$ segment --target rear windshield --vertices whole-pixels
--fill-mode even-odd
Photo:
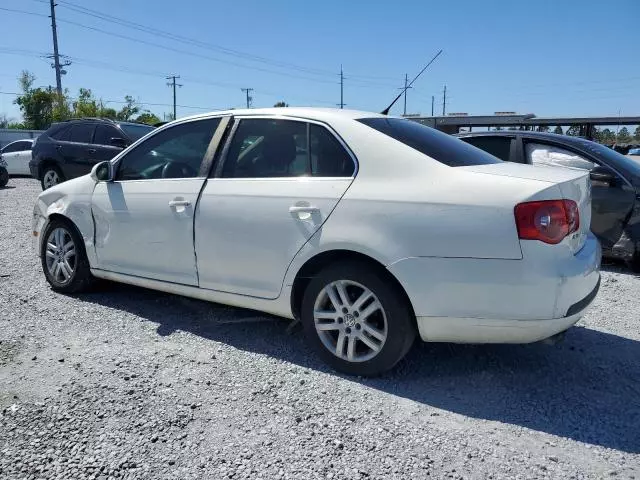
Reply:
[[[119,125],[122,129],[130,138],[134,142],[148,133],[155,129],[154,127],[147,125],[141,125],[121,123]]]
[[[444,164],[452,167],[502,163],[501,160],[475,147],[449,135],[411,120],[395,118],[383,118],[379,117],[359,119],[358,121]]]

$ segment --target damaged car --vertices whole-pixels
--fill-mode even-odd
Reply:
[[[460,139],[505,161],[542,166],[560,167],[589,171],[592,185],[592,204],[591,229],[601,243],[604,257],[619,259],[628,263],[635,272],[640,272],[640,163],[605,146],[580,137],[530,131],[492,131],[490,132],[471,132],[458,135]]]

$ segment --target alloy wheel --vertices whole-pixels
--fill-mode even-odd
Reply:
[[[387,339],[387,319],[383,306],[374,293],[366,287],[356,282],[348,280],[337,280],[325,286],[317,296],[314,307],[314,321],[316,330],[323,345],[338,358],[351,362],[362,362],[370,360],[381,351]]]
[[[47,170],[44,175],[43,178],[43,183],[46,189],[50,188],[60,183],[60,179],[58,173],[54,170]]]
[[[77,261],[76,246],[69,232],[63,228],[59,227],[52,230],[47,239],[45,254],[46,264],[48,272],[55,282],[63,285],[71,281],[76,268]]]

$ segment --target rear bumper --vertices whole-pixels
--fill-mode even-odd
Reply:
[[[477,343],[532,343],[551,337],[566,330],[575,324],[582,316],[597,294],[600,284],[599,279],[597,285],[588,296],[571,306],[566,317],[555,319],[516,320],[494,319],[435,317],[416,317],[420,336],[426,342]]]
[[[523,242],[523,260],[411,257],[388,266],[389,271],[400,281],[408,295],[416,315],[421,336],[426,341],[441,341],[467,343],[523,343],[532,342],[557,334],[576,323],[596,295],[599,284],[601,252],[600,243],[590,233],[583,247],[577,254],[549,255],[551,247],[539,242]]]

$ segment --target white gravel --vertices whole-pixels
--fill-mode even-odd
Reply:
[[[329,371],[307,348],[299,331],[287,335],[287,323],[260,314],[109,283],[90,294],[67,296],[52,293],[30,248],[31,212],[40,185],[33,179],[12,179],[7,189],[0,190],[0,479],[55,479],[324,478],[640,478],[640,279],[619,266],[604,271],[601,293],[584,320],[559,345],[489,346],[417,344],[404,362],[389,375],[378,379],[347,378]]]

